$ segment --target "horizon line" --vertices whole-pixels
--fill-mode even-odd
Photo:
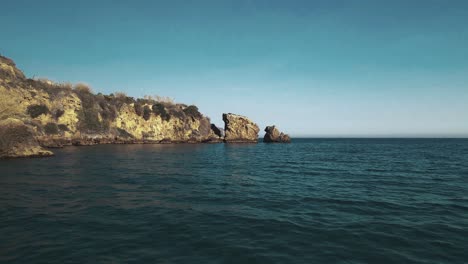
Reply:
[[[290,134],[291,138],[301,139],[309,139],[313,138],[320,139],[369,139],[373,138],[378,139],[468,139],[468,135],[291,135]]]

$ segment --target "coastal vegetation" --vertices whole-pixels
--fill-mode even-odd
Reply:
[[[53,148],[74,145],[78,146],[100,144],[125,143],[177,143],[228,142],[257,143],[259,127],[246,117],[233,114],[224,114],[225,130],[221,129],[211,123],[209,118],[203,115],[197,106],[178,103],[172,98],[168,97],[146,95],[142,98],[134,98],[123,92],[117,92],[107,95],[100,93],[95,94],[89,84],[81,82],[76,84],[55,82],[45,78],[27,78],[10,59],[0,56],[0,157],[48,156],[53,154],[42,147]]]
[[[48,147],[57,147],[65,145],[89,145],[107,143],[143,143],[174,142],[206,142],[220,139],[210,129],[210,119],[202,114],[196,106],[176,103],[173,98],[154,95],[141,98],[132,97],[123,92],[117,92],[107,95],[100,93],[94,93],[90,85],[82,82],[74,84],[67,82],[57,82],[44,78],[27,78],[11,59],[0,56],[0,121],[10,119],[7,123],[3,122],[1,129],[2,140],[1,151],[11,148],[11,144],[29,144]],[[26,136],[31,140],[23,140]]]

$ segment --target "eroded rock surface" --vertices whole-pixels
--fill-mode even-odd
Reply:
[[[248,119],[247,117],[230,113],[224,114],[223,115],[223,120],[225,123],[225,134],[224,141],[227,143],[258,143],[258,134],[260,130],[257,124]]]
[[[263,140],[266,143],[290,143],[291,141],[290,136],[281,132],[273,125],[274,126],[267,126],[264,131],[266,132],[266,133]]]
[[[0,157],[32,157],[53,155],[50,151],[43,148],[57,148],[65,146],[85,146],[99,144],[160,143],[216,143],[220,142],[235,143],[256,143],[258,139],[259,127],[247,117],[230,113],[222,115],[225,123],[224,131],[211,123],[209,118],[200,113],[196,106],[177,103],[156,97],[134,98],[121,93],[106,95],[99,93],[94,95],[90,88],[84,84],[57,83],[46,79],[28,79],[11,59],[0,56],[0,133],[4,133],[0,139],[2,143],[0,150]],[[289,136],[273,131],[266,141],[277,142],[289,142]]]
[[[136,99],[121,93],[106,95],[100,94],[93,94],[90,88],[83,84],[56,83],[45,79],[27,79],[11,59],[0,56],[0,121],[9,118],[18,119],[26,125],[36,141],[43,147],[53,148],[71,145],[80,146],[100,144],[139,143],[186,143],[221,142],[222,138],[215,134],[211,127],[210,119],[199,112],[197,106],[175,103],[170,100],[161,100],[157,98],[142,98]],[[31,156],[31,152],[24,155]]]
[[[41,147],[38,142],[34,137],[34,133],[32,128],[23,123],[23,121],[17,119],[11,118],[0,121],[0,158],[7,158],[30,157],[44,157],[53,155],[53,153]]]

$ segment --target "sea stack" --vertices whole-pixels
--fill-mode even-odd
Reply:
[[[266,143],[290,143],[291,141],[290,136],[281,132],[273,125],[274,126],[267,126],[264,131],[266,132],[266,133],[263,140]]]
[[[247,117],[230,113],[223,113],[223,120],[225,123],[225,133],[224,142],[229,143],[258,143],[258,134],[260,130],[257,124],[248,119]]]

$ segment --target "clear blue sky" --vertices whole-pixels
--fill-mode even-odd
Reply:
[[[295,136],[468,136],[468,1],[433,0],[393,1],[364,0],[360,1],[284,1],[267,0],[157,1],[30,1],[2,1],[1,14],[0,53],[15,60],[28,76],[47,77],[56,81],[87,82],[98,92],[124,91],[131,96],[140,97],[146,94],[175,97],[176,101],[196,105],[218,125],[222,125],[221,113],[232,112],[246,115],[263,127],[272,123]]]

